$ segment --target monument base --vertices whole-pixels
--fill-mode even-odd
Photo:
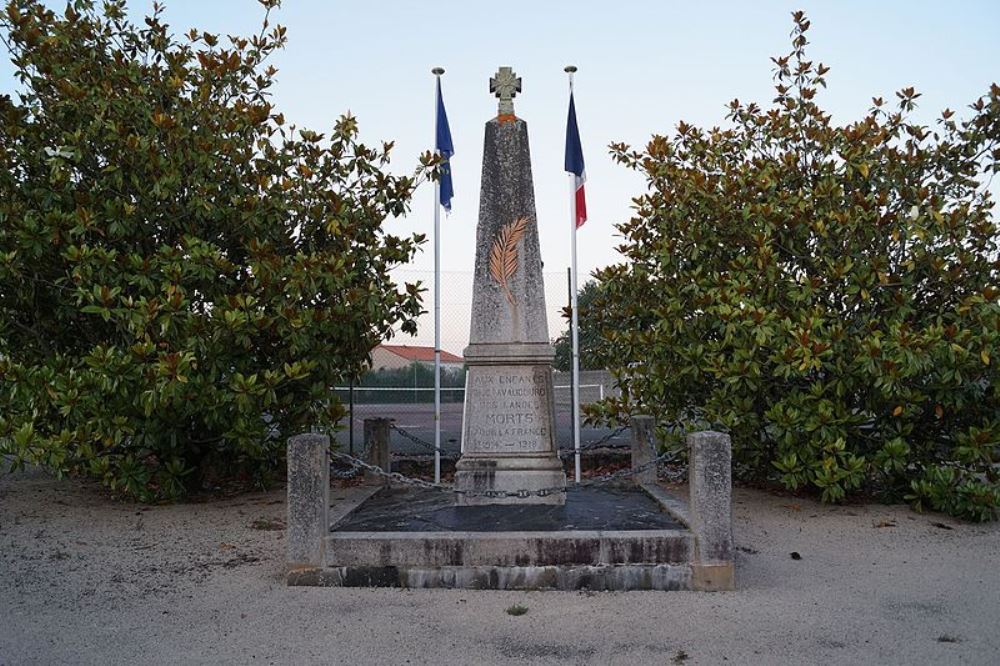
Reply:
[[[708,590],[733,589],[732,566],[707,568],[694,561],[695,540],[679,500],[665,497],[659,488],[618,487],[570,488],[565,506],[494,506],[457,507],[440,491],[409,488],[351,488],[357,499],[337,502],[341,510],[323,541],[323,559],[314,565],[292,567],[287,574],[288,585],[430,588],[604,590]]]
[[[566,478],[560,461],[549,457],[539,458],[481,458],[465,456],[456,464],[455,489],[473,494],[456,493],[457,506],[475,506],[497,504],[534,504],[565,505],[565,494]],[[519,493],[512,496],[506,493]],[[536,494],[541,490],[544,494]]]
[[[463,433],[463,455],[456,465],[455,487],[470,494],[457,493],[455,501],[458,506],[475,506],[491,504],[530,504],[563,505],[565,501],[565,474],[556,449],[552,370],[553,348],[548,344],[510,344],[471,345],[465,349],[468,372]]]

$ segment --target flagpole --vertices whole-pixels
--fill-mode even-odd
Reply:
[[[435,431],[434,444],[435,456],[434,479],[435,483],[440,483],[441,479],[441,383],[440,379],[441,359],[440,318],[440,199],[440,181],[435,179],[434,204],[434,378],[434,417]],[[437,126],[438,100],[437,90],[440,84],[440,77],[445,73],[443,68],[437,67],[431,70],[435,77],[435,127]],[[437,155],[441,152],[436,150]]]
[[[571,299],[572,381],[572,423],[575,470],[575,481],[578,485],[581,481],[581,449],[580,436],[579,359],[577,286],[578,282],[577,271],[577,235],[576,178],[575,174],[569,173],[569,187],[571,234]],[[569,90],[572,97],[574,73],[578,70],[575,66],[570,65],[563,69],[568,74]]]

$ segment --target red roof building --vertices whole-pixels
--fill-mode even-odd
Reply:
[[[376,346],[372,353],[372,370],[407,368],[414,362],[433,367],[434,361],[434,347],[399,345],[383,345]],[[464,363],[463,358],[442,350],[441,355],[441,368],[461,369]]]

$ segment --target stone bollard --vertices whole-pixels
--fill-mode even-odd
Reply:
[[[309,433],[291,437],[287,443],[287,551],[286,560],[290,571],[321,567],[323,563],[325,538],[329,530],[328,515],[330,493],[329,486],[329,440],[326,434]]]
[[[652,462],[656,455],[655,449],[656,445],[655,422],[654,417],[647,415],[635,415],[630,418],[630,425],[632,433],[631,452],[631,464],[633,469]],[[633,476],[633,480],[636,485],[656,484],[657,479],[657,470],[655,466],[652,467]]]
[[[379,467],[387,472],[391,472],[390,449],[390,428],[391,420],[387,418],[369,418],[364,420],[364,434],[365,462]],[[376,484],[389,485],[389,480],[374,473],[366,471],[365,476],[366,482],[370,484]]]
[[[691,528],[695,537],[695,551],[692,567],[692,586],[696,589],[707,591],[730,590],[735,588],[733,557],[733,547],[731,513],[732,472],[731,463],[731,442],[729,436],[723,433],[707,431],[688,434],[690,503]]]

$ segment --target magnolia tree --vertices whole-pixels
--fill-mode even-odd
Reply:
[[[0,452],[15,464],[36,463],[57,471],[86,473],[122,493],[145,499],[177,496],[199,484],[209,471],[260,481],[281,461],[284,437],[311,427],[335,425],[343,410],[328,390],[340,377],[360,375],[374,346],[397,330],[412,331],[420,311],[419,284],[396,285],[388,271],[411,259],[422,238],[388,235],[383,223],[406,211],[411,192],[434,159],[426,154],[412,178],[386,172],[391,143],[372,148],[359,142],[356,119],[343,115],[328,135],[288,126],[268,96],[275,70],[264,61],[285,43],[285,29],[264,22],[260,35],[222,38],[195,30],[180,38],[172,34],[156,9],[141,27],[128,22],[124,0],[73,0],[60,15],[38,0],[10,0],[0,21],[0,34],[15,68],[18,90],[0,97],[0,388]],[[278,0],[261,0],[269,14]]]
[[[796,12],[790,55],[774,59],[777,94],[770,109],[734,101],[729,108],[729,127],[704,130],[680,122],[673,137],[654,136],[642,151],[613,144],[614,159],[646,176],[648,191],[636,200],[634,217],[619,225],[626,262],[598,272],[600,300],[590,309],[603,333],[603,357],[616,368],[623,394],[592,410],[593,418],[620,418],[627,413],[654,413],[665,433],[698,428],[725,429],[733,438],[737,474],[752,480],[778,479],[790,489],[812,488],[833,502],[852,492],[875,493],[979,520],[995,518],[1000,501],[1000,282],[997,223],[988,184],[1000,165],[1000,87],[973,103],[963,118],[947,109],[933,127],[909,119],[919,94],[912,89],[900,90],[892,104],[878,97],[861,120],[838,127],[816,102],[829,68],[806,59],[808,20]]]

